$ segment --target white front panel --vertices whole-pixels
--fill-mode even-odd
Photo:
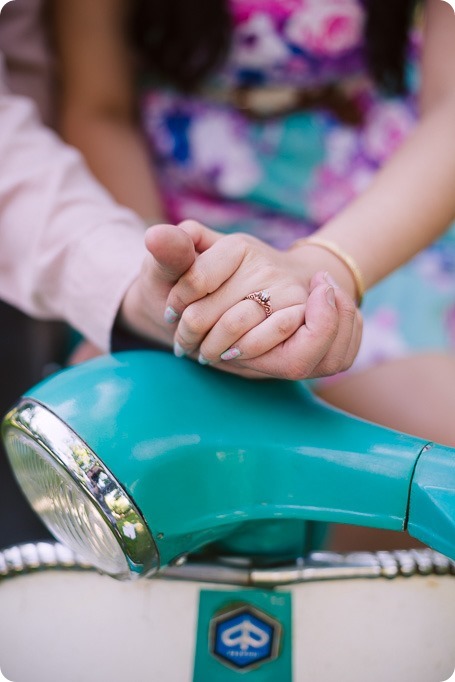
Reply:
[[[222,590],[224,586],[158,579],[133,583],[121,583],[91,572],[44,571],[33,575],[22,576],[0,582],[0,668],[5,677],[16,682],[191,682],[196,633],[198,596],[201,588]],[[294,664],[294,682],[440,682],[449,678],[455,667],[455,577],[416,577],[410,578],[338,581],[300,584],[283,590],[292,591],[294,622],[293,660]],[[239,674],[239,682],[248,682],[248,673]]]

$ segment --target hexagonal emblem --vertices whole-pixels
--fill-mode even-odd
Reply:
[[[279,650],[282,630],[281,624],[269,615],[249,604],[245,603],[236,606],[229,610],[225,610],[212,618],[209,633],[211,654],[225,665],[240,672],[250,670],[277,658]]]

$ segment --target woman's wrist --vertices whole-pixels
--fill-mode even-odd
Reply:
[[[338,251],[344,254],[342,250],[336,248],[335,242],[329,242],[335,244],[335,250],[330,250],[323,247],[318,243],[305,239],[295,241],[288,251],[289,255],[296,259],[299,268],[305,268],[308,275],[308,281],[318,271],[325,271],[339,287],[346,291],[358,305],[364,292],[362,285],[359,286],[351,268],[347,264],[346,260],[337,255],[334,251]],[[361,273],[360,278],[363,280]]]
[[[361,305],[365,289],[364,279],[361,271],[357,263],[351,255],[343,249],[334,241],[314,235],[309,237],[298,240],[291,248],[292,249],[303,247],[315,247],[321,249],[335,257],[344,267],[349,273],[353,283],[355,292],[354,298],[358,306]]]

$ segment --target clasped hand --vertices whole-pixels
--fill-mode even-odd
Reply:
[[[222,235],[194,221],[188,220],[175,227],[163,225],[149,228],[146,235],[147,256],[140,276],[126,294],[121,311],[124,323],[143,335],[173,346],[176,356],[186,355],[222,370],[253,378],[272,377],[296,380],[331,375],[349,368],[358,352],[362,328],[361,317],[351,297],[333,282],[328,273],[312,269],[310,257],[303,263],[302,254],[280,251],[247,234]],[[244,299],[249,293],[265,291],[273,312],[267,317],[265,307],[255,300]]]

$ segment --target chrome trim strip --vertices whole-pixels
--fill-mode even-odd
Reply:
[[[178,567],[169,567],[157,574],[154,578],[247,586],[272,587],[327,580],[370,578],[392,579],[398,577],[437,575],[455,576],[455,562],[430,549],[418,549],[386,552],[364,552],[341,554],[330,552],[313,552],[291,565],[280,566],[273,569],[256,569],[250,566],[235,567],[219,561],[211,564],[198,562],[193,559]],[[0,580],[34,572],[50,569],[97,570],[60,543],[44,542],[20,544],[0,551]]]
[[[35,543],[27,543],[7,548],[0,552],[0,579],[7,578],[19,575],[50,569],[77,569],[95,571],[94,567],[87,564],[84,560],[62,544],[53,542],[37,542]]]
[[[108,525],[115,537],[128,564],[128,574],[114,576],[121,579],[145,576],[155,573],[159,567],[159,554],[152,535],[144,519],[130,497],[110,471],[82,439],[51,411],[36,401],[24,398],[5,416],[2,429],[6,449],[8,449],[8,435],[13,431],[18,431],[28,436],[40,445],[54,462],[67,472],[90,499]]]

